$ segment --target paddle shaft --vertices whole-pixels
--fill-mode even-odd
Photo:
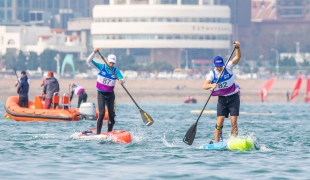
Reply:
[[[71,90],[71,83],[69,86],[69,93],[68,91],[69,99],[69,107],[71,110],[71,100],[70,100],[72,88]]]
[[[14,70],[15,74],[17,78],[18,81],[18,77],[15,67]]]
[[[121,84],[124,89],[129,96],[138,108],[140,111],[141,109],[131,95],[123,84]],[[98,53],[105,63],[108,65],[108,64],[105,59],[98,50]],[[112,68],[110,68],[112,72],[116,78],[118,80],[119,80]]]
[[[17,78],[17,85],[16,83],[15,88],[19,83],[19,79],[15,68],[14,67],[14,71]],[[18,95],[19,95],[19,94],[18,93]]]
[[[223,74],[225,69],[233,54],[236,48],[237,47],[234,47],[225,65],[218,78],[216,82],[215,83],[216,85]],[[211,93],[208,98],[208,99],[200,113],[200,114],[197,120],[196,121],[197,124],[203,112],[211,97],[214,91],[214,89],[212,89]]]

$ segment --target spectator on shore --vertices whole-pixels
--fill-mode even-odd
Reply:
[[[286,94],[287,98],[287,102],[291,101],[290,100],[290,92],[288,90]]]

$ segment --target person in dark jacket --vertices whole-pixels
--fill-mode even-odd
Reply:
[[[25,71],[22,71],[21,74],[21,76],[18,82],[18,85],[17,92],[19,95],[19,101],[18,103],[20,107],[23,107],[28,108],[28,97],[29,87],[28,78]]]
[[[43,108],[48,109],[49,109],[51,104],[53,94],[56,92],[59,92],[60,88],[59,90],[59,84],[56,78],[54,78],[54,75],[52,71],[48,72],[48,79],[47,77],[44,83],[43,92],[45,95],[46,93],[45,100],[45,107]]]
[[[17,87],[19,84],[21,80],[20,79],[19,77],[18,79],[15,83],[15,87]],[[21,76],[25,75],[28,75],[25,73],[27,72],[23,71],[21,72]],[[30,84],[29,80],[28,76],[27,76],[28,80],[27,81],[30,86]]]

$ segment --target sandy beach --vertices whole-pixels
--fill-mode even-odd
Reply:
[[[204,79],[126,79],[125,87],[126,87],[128,91],[137,102],[181,102],[190,95],[195,98],[200,102],[205,103],[211,91],[202,90]],[[259,89],[263,86],[266,80],[262,79],[257,80],[236,80],[237,84],[241,87],[241,102],[261,102],[258,93]],[[292,91],[296,80],[276,80],[265,102],[287,102],[287,97],[286,95],[287,91]],[[96,102],[96,90],[95,85],[96,79],[59,79],[61,94],[70,92],[68,84],[72,82],[79,84],[85,88],[88,95],[88,101],[92,102]],[[16,89],[14,85],[16,78],[14,76],[7,78],[2,78],[1,81],[0,94],[1,92],[0,100],[5,101],[8,96],[16,95]],[[42,95],[42,88],[40,87],[41,79],[30,79],[30,90],[29,95],[31,100],[33,100],[35,95]],[[130,102],[132,101],[126,92],[120,84],[117,84],[115,90],[117,102]],[[304,96],[306,88],[306,83],[304,79],[298,96],[292,101],[293,103],[300,102],[304,102]],[[215,102],[218,98],[212,97],[209,102]],[[77,101],[77,97],[74,97],[73,101]],[[175,89],[178,85],[180,89]]]

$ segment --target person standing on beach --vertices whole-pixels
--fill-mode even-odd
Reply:
[[[45,79],[45,80],[43,88],[43,94],[46,94],[45,98],[45,102],[44,109],[50,109],[50,105],[51,105],[52,98],[55,92],[59,92],[60,88],[59,89],[59,84],[56,78],[54,78],[54,73],[51,71],[49,71],[47,76],[49,77]]]
[[[17,92],[19,95],[19,100],[18,104],[21,108],[22,107],[28,108],[28,97],[29,87],[28,78],[25,71],[22,71],[21,73],[21,77],[19,79],[18,83]]]
[[[108,57],[108,64],[104,64],[96,62],[93,60],[95,53],[99,52],[99,48],[95,48],[92,54],[88,57],[87,62],[90,65],[94,67],[99,71],[97,77],[97,81],[96,85],[97,91],[97,95],[99,115],[97,121],[97,134],[100,134],[101,132],[103,120],[105,113],[105,106],[107,101],[108,115],[109,115],[108,132],[112,131],[115,123],[114,116],[115,118],[115,109],[116,109],[114,89],[116,82],[120,84],[124,84],[125,82],[124,78],[120,71],[116,68],[114,66],[116,63],[116,56],[112,54],[111,53]],[[114,76],[116,75],[117,77]]]
[[[232,127],[231,132],[232,135],[238,135],[238,129],[237,120],[239,115],[240,103],[239,88],[236,86],[233,73],[232,74],[232,69],[239,61],[241,57],[240,43],[236,40],[234,43],[236,55],[232,60],[228,62],[226,68],[224,68],[225,65],[222,57],[217,55],[214,59],[214,64],[215,68],[208,74],[203,86],[203,89],[207,90],[212,89],[214,90],[211,96],[218,96],[217,113],[217,122],[215,126],[214,137],[214,141],[217,142],[219,141],[222,135],[222,130],[224,122],[225,117],[228,118],[229,113],[230,115],[231,123]],[[223,74],[220,78],[219,76],[223,70]],[[219,77],[219,80],[217,84],[216,83]]]
[[[286,94],[287,100],[288,103],[290,100],[290,92],[288,90]]]
[[[81,101],[86,102],[87,100],[87,98],[88,96],[85,90],[86,89],[81,86],[77,84],[72,83],[71,82],[69,86],[71,86],[72,90],[71,89],[70,102],[72,99],[74,94],[78,95],[78,104],[77,108],[79,108],[81,103],[83,102]]]

